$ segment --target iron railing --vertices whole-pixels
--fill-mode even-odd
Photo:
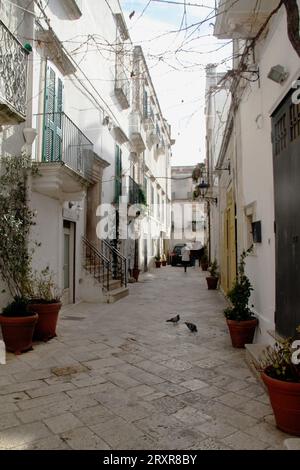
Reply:
[[[110,260],[103,255],[95,246],[84,237],[82,237],[83,253],[84,267],[98,282],[102,284],[105,290],[109,291],[111,274],[111,264]]]
[[[128,196],[128,203],[131,204],[146,204],[146,198],[145,193],[139,184],[138,184],[130,177],[128,177],[129,181]]]
[[[68,116],[62,112],[56,112],[54,113],[45,113],[43,116],[43,136],[42,161],[47,163],[62,162],[74,171],[90,181],[92,177],[92,170],[94,158],[93,144]]]
[[[116,241],[111,241],[111,243],[106,240],[101,240],[101,250],[106,259],[108,259],[111,267],[112,278],[120,281],[122,286],[127,287],[127,258],[112,244]]]
[[[16,111],[21,117],[24,121],[26,117],[26,101],[27,79],[27,60],[28,52],[8,29],[0,19],[0,110],[2,111],[3,106],[7,106]]]

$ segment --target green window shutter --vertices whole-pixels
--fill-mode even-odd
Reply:
[[[119,198],[122,194],[122,152],[119,146],[117,145],[116,144],[115,153],[115,202],[117,203],[119,202]]]
[[[45,101],[44,132],[43,155],[43,161],[60,161],[62,156],[62,125],[63,119],[62,115],[63,103],[63,84],[61,79],[57,77],[53,69],[49,65],[47,69],[45,93]]]

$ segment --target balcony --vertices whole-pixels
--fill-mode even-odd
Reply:
[[[22,46],[15,37],[8,29],[0,19],[0,107],[0,125],[11,125],[18,124],[25,121],[26,117],[26,100],[27,78],[27,60],[28,52]]]
[[[144,140],[142,127],[141,122],[140,114],[137,112],[133,112],[130,114],[129,121],[129,138],[134,151],[139,154],[143,152],[146,148]]]
[[[257,0],[240,0],[237,2],[232,2],[232,0],[222,0],[219,2],[218,13],[216,20],[214,34],[218,39],[243,39],[254,38],[272,10],[276,8],[278,4],[278,0],[268,0],[257,3]]]
[[[130,82],[126,76],[125,72],[120,72],[118,77],[116,78],[115,83],[114,91],[118,102],[122,110],[128,109],[130,106]]]
[[[132,205],[135,204],[141,204],[145,205],[146,203],[146,199],[145,194],[143,190],[140,185],[139,185],[130,177],[128,177],[129,181],[128,194],[128,204]]]
[[[82,15],[82,0],[63,0],[62,2],[65,7],[65,8],[68,13],[70,19],[74,20],[79,19]]]
[[[41,161],[39,168],[40,176],[34,179],[34,189],[35,191],[57,199],[66,200],[77,200],[82,198],[84,188],[88,185],[96,183],[100,180],[101,171],[101,167],[106,166],[104,161],[94,153],[93,144],[73,122],[65,113],[52,113],[37,116],[39,124],[43,126]]]

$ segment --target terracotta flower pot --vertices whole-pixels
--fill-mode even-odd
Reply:
[[[138,281],[139,275],[140,273],[140,269],[136,268],[133,268],[132,274],[134,279],[136,280],[137,283]]]
[[[0,321],[2,332],[3,340],[6,346],[6,350],[14,353],[17,355],[27,351],[32,350],[32,343],[34,328],[37,322],[38,318],[37,312],[32,314],[33,315],[22,317],[7,317],[0,314]]]
[[[167,266],[167,261],[162,261],[162,266]]]
[[[281,430],[290,434],[300,436],[300,383],[286,382],[269,377],[264,371],[261,375],[263,381],[267,387],[276,422],[277,427]]]
[[[209,290],[216,290],[218,286],[219,277],[214,277],[210,276],[206,278],[208,289]]]
[[[34,332],[33,339],[40,341],[47,341],[51,339],[56,336],[56,327],[58,318],[58,314],[60,309],[62,305],[61,303],[54,303],[48,304],[44,303],[38,304],[29,304],[28,309],[29,311],[38,313],[39,317]]]
[[[233,347],[238,348],[244,348],[246,344],[252,344],[254,336],[256,327],[258,323],[257,319],[250,320],[244,321],[236,321],[227,319],[227,323],[230,334]]]
[[[161,266],[161,261],[155,261],[156,268],[160,268]]]
[[[201,263],[202,272],[203,271],[207,271],[209,266],[208,263]]]

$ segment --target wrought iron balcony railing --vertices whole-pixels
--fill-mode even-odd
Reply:
[[[43,115],[44,127],[43,138],[42,161],[47,163],[62,162],[68,167],[89,181],[91,181],[94,158],[93,144],[84,134],[65,113],[47,113]]]
[[[146,198],[145,193],[140,185],[135,182],[131,177],[127,177],[129,178],[129,182],[128,203],[131,204],[146,204]]]
[[[28,52],[4,24],[0,19],[0,124],[17,124],[23,122],[26,117],[26,101],[27,79],[27,60]]]

